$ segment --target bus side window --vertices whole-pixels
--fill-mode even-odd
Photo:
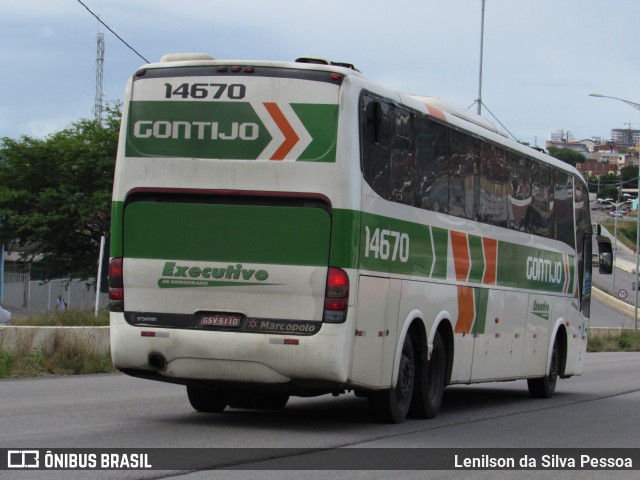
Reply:
[[[509,225],[512,229],[527,233],[531,233],[531,210],[532,206],[531,175],[532,171],[530,162],[519,154],[509,153],[509,169],[511,177],[511,187],[509,207]]]
[[[551,237],[558,240],[562,241],[571,247],[575,247],[573,224],[573,210],[571,205],[573,196],[573,179],[567,174],[560,171],[554,171],[554,190],[553,194],[554,202],[553,231]]]
[[[481,142],[476,137],[457,131],[452,131],[450,138],[449,209],[449,214],[472,220],[477,220],[479,211],[480,165]]]
[[[495,146],[487,142],[482,146],[481,159],[481,173],[479,199],[478,213],[481,221],[489,224],[503,227],[507,227],[508,223],[508,199],[510,184],[506,150]]]
[[[395,107],[394,110],[395,137],[391,150],[391,174],[392,200],[401,203],[412,205],[414,204],[414,191],[415,147],[413,142],[412,127],[412,116],[408,111]]]
[[[449,176],[448,129],[444,126],[432,121],[425,116],[417,116],[415,123],[416,140],[415,145],[415,175],[416,193],[414,201],[414,205],[421,208],[437,212],[447,212],[449,204]]]
[[[363,95],[361,99],[361,142],[362,168],[365,179],[377,194],[386,199],[391,198],[391,186],[390,143],[392,136],[392,132],[389,126],[392,112],[389,104],[377,100],[367,95]]]
[[[549,238],[553,227],[553,171],[549,167],[538,162],[533,162],[532,188],[533,194],[531,222],[532,233]]]

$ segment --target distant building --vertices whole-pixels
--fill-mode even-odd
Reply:
[[[592,151],[596,153],[599,152],[604,152],[617,153],[620,149],[621,151],[621,147],[619,144],[609,141],[606,142],[595,146],[594,146]]]
[[[572,150],[582,154],[586,157],[590,154],[589,150],[588,145],[581,142],[573,141],[568,142],[562,141],[556,141],[548,140],[546,143],[546,149],[555,148],[564,148]]]
[[[576,164],[576,168],[583,176],[588,177],[588,176],[597,177],[611,175],[617,175],[619,168],[617,163],[603,163],[596,160],[587,160],[589,161],[578,163]]]
[[[611,129],[611,141],[618,144],[625,149],[629,149],[635,147],[638,142],[640,142],[640,130],[634,129]]]
[[[624,129],[611,129],[611,139],[603,142],[601,137],[593,137],[589,139],[575,140],[569,131],[560,130],[550,133],[545,146],[547,150],[554,148],[566,148],[577,152],[583,155],[588,161],[581,164],[586,175],[587,171],[591,176],[610,175],[625,166],[639,164],[638,153],[640,149],[640,130]],[[606,166],[606,167],[591,168],[591,160]],[[619,153],[626,150],[630,153]]]

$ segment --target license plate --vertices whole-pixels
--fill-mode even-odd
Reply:
[[[240,326],[241,316],[240,314],[223,314],[215,313],[213,314],[203,314],[200,319],[200,326],[205,327],[229,327],[236,328]]]

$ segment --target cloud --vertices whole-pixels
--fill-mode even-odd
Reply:
[[[44,119],[38,119],[27,122],[23,130],[24,130],[26,135],[38,138],[42,138],[46,136],[64,129],[74,120],[70,117],[61,115]]]
[[[54,37],[56,34],[52,26],[44,26],[41,30],[40,35],[41,37],[48,38]]]

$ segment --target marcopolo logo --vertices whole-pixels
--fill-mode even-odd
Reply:
[[[267,319],[250,319],[247,324],[245,330],[257,333],[278,333],[304,335],[312,335],[316,333],[318,326],[316,322],[304,321],[282,321]]]
[[[216,266],[204,267],[185,265],[179,265],[175,262],[166,261],[162,271],[162,278],[158,282],[159,288],[194,287],[203,287],[224,286],[241,284],[248,285],[264,284],[271,285],[270,283],[264,283],[269,277],[268,271],[245,268],[242,264],[230,265],[223,267]]]

